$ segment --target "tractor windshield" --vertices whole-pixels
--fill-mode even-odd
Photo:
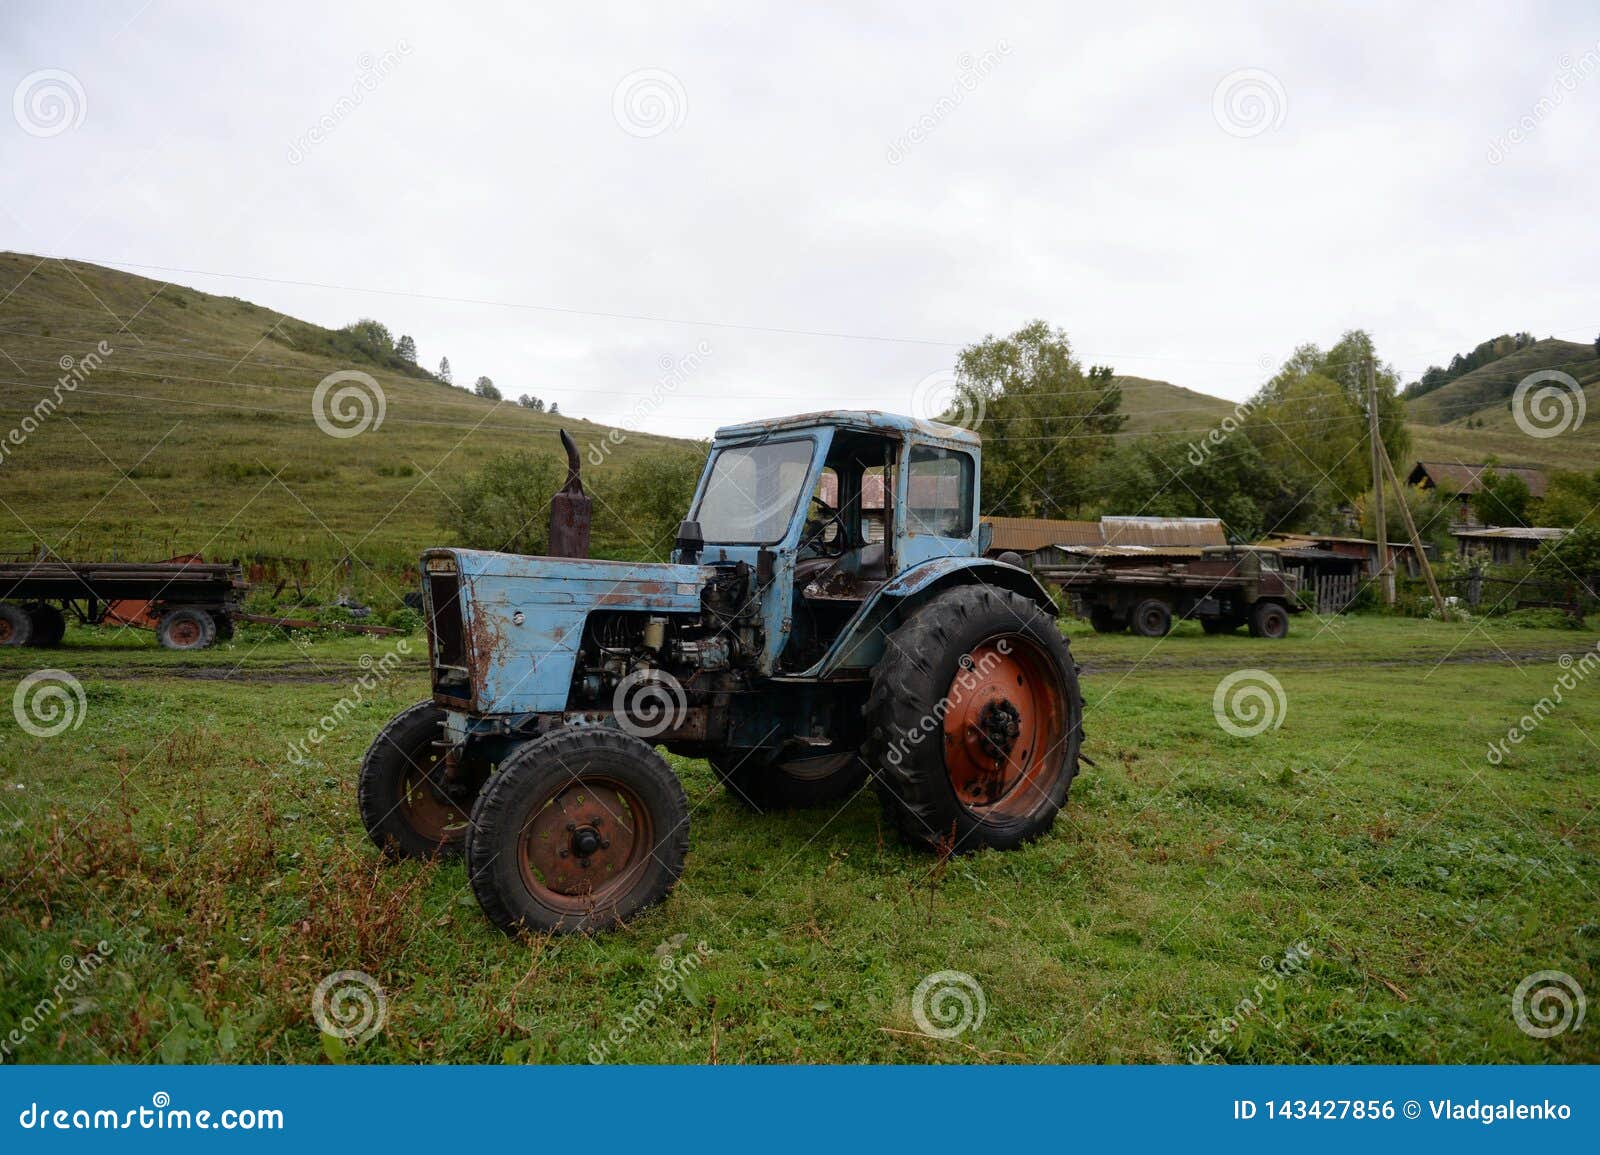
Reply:
[[[706,486],[695,513],[706,543],[772,545],[784,537],[810,471],[815,442],[808,438],[721,449],[715,456]]]

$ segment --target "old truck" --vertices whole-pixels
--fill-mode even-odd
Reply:
[[[1095,631],[1104,633],[1128,630],[1151,639],[1165,636],[1179,619],[1197,619],[1207,634],[1228,633],[1245,624],[1254,637],[1281,638],[1288,634],[1290,615],[1301,611],[1296,579],[1281,568],[1277,551],[1264,547],[1235,545],[1207,548],[1191,560],[1145,564],[1124,554],[1112,556],[1085,556],[1079,564],[1035,567],[1035,577],[1068,593],[1078,613],[1089,620]]]
[[[986,559],[979,510],[980,442],[970,431],[874,412],[830,412],[721,428],[667,563],[635,563],[586,559],[588,504],[568,437],[569,478],[553,507],[550,557],[435,548],[422,555],[433,694],[395,717],[375,739],[360,769],[359,806],[371,840],[393,857],[464,853],[473,890],[489,919],[509,933],[599,931],[666,897],[684,867],[690,816],[683,789],[657,748],[707,760],[730,794],[752,810],[840,804],[870,780],[890,822],[909,842],[945,853],[1018,846],[1049,829],[1078,769],[1083,714],[1075,667],[1047,591],[1024,569]]]

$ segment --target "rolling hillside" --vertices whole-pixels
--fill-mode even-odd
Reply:
[[[1123,430],[1128,433],[1141,434],[1167,429],[1191,429],[1211,426],[1234,411],[1236,403],[1163,381],[1129,376],[1119,376],[1114,379],[1123,388],[1123,410],[1130,417]]]
[[[524,448],[560,453],[555,429],[565,426],[582,446],[602,440],[609,427],[475,398],[396,358],[369,357],[347,333],[317,327],[235,298],[221,297],[89,264],[2,253],[0,265],[0,343],[0,553],[33,552],[42,541],[66,556],[149,559],[192,550],[217,558],[264,556],[330,564],[349,552],[373,566],[391,570],[414,561],[422,549],[446,539],[437,515],[456,476],[498,453]],[[383,420],[355,436],[331,436],[313,418],[314,393],[325,376],[341,370],[361,370],[380,383]],[[614,469],[644,450],[685,443],[631,433],[601,469]],[[32,413],[71,372],[78,378],[56,411],[34,421]],[[357,394],[343,402],[351,420],[328,419],[336,431],[361,423]],[[321,408],[327,414],[340,385],[333,385]]]

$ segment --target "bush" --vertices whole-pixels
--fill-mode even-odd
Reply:
[[[444,502],[440,511],[441,527],[454,535],[458,542],[466,547],[526,554],[542,554],[548,549],[548,515],[550,499],[564,479],[565,469],[554,457],[521,450],[491,458],[482,470],[461,480],[451,502]]]
[[[389,613],[384,620],[383,624],[413,634],[425,624],[422,615],[409,608],[405,607]]]
[[[1496,621],[1498,625],[1517,628],[1555,628],[1580,629],[1584,625],[1582,620],[1554,607],[1518,609],[1498,617]]]

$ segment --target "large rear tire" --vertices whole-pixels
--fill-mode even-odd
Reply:
[[[428,700],[414,705],[392,718],[377,735],[363,759],[358,780],[358,806],[369,838],[391,858],[430,858],[460,854],[466,838],[470,806],[460,795],[470,792],[470,783],[453,793],[444,776],[445,748],[439,744],[443,737],[444,711]]]
[[[943,851],[1015,848],[1049,830],[1077,772],[1083,714],[1075,663],[1051,616],[1026,596],[975,584],[948,589],[920,608],[889,637],[884,657],[875,670],[867,711],[871,731],[866,753],[885,812],[907,841]]]
[[[505,760],[480,795],[473,810],[466,851],[470,882],[484,912],[504,932],[600,932],[666,898],[682,873],[688,848],[689,814],[685,792],[666,762],[647,743],[608,727],[588,726],[559,731],[526,743]]]
[[[728,750],[709,756],[708,761],[725,788],[741,803],[757,813],[775,810],[809,809],[842,803],[860,789],[868,777],[867,767],[855,750],[841,751],[783,760],[761,751]]]

